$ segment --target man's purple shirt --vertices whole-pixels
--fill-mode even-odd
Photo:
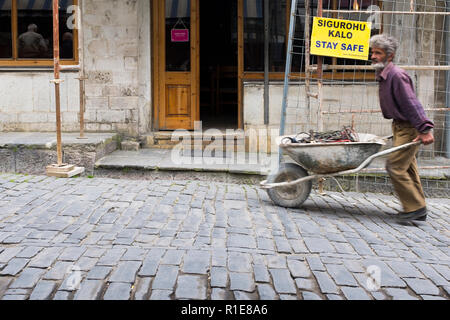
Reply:
[[[383,114],[386,119],[392,119],[402,121],[406,121],[412,124],[420,133],[428,130],[434,128],[433,122],[427,118],[423,107],[417,98],[414,89],[412,80],[406,72],[392,63],[389,63],[383,70],[381,73],[377,74],[377,79],[379,82],[379,87],[380,103]]]

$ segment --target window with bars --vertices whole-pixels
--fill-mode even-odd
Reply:
[[[0,66],[51,66],[53,63],[53,29],[52,0],[0,0]],[[75,64],[77,61],[77,32],[74,26],[74,13],[73,6],[78,4],[78,0],[61,0],[59,13],[60,45],[60,56],[62,60],[62,64]]]

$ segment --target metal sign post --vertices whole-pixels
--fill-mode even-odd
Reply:
[[[53,164],[47,167],[46,170],[47,175],[62,178],[69,178],[83,173],[86,169],[63,163],[62,142],[61,106],[60,97],[60,84],[63,82],[60,78],[60,69],[61,71],[60,62],[59,27],[59,0],[53,0],[53,41],[54,63],[54,80],[50,80],[55,86],[55,95],[56,117],[57,145],[57,164]]]

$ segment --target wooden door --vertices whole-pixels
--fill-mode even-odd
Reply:
[[[180,129],[193,130],[195,121],[200,121],[199,104],[199,51],[199,0],[152,0],[153,18],[153,83],[155,111],[154,123],[159,130],[173,130]]]

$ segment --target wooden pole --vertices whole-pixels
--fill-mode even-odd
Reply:
[[[61,65],[60,67],[60,54],[59,31],[59,0],[53,0],[53,43],[54,65],[54,80],[50,81],[55,84],[55,96],[56,118],[57,144],[57,164],[50,165],[45,169],[48,176],[63,178],[69,178],[84,173],[85,168],[81,167],[76,167],[73,165],[63,164],[62,145],[62,134],[61,111],[60,85],[62,81],[60,78]]]
[[[320,133],[324,130],[323,113],[323,56],[318,56],[317,70],[318,84],[318,101],[319,105],[318,116],[318,127]],[[323,178],[318,179],[319,187],[318,193],[321,195],[325,195],[324,186],[325,179]],[[323,0],[318,0],[318,7],[317,16],[322,18],[323,14]]]
[[[310,66],[311,62],[310,47],[310,0],[305,0],[305,28],[304,32],[305,44],[305,82],[306,98],[306,102],[309,118],[309,123],[313,122],[312,121],[311,106],[311,100],[310,98],[315,96],[311,91],[311,85],[310,87],[311,82],[310,77],[311,79],[311,71]]]
[[[319,105],[318,116],[318,127],[320,133],[324,130],[323,117],[323,57],[321,56],[317,56],[318,61],[317,66],[318,88],[318,100]],[[318,7],[317,16],[322,18],[323,14],[323,0],[319,0],[318,3]]]
[[[62,149],[61,116],[60,93],[60,60],[59,37],[59,0],[53,0],[53,41],[54,63],[54,75],[55,93],[56,115],[57,142],[57,162],[58,166],[62,166]]]
[[[270,97],[269,92],[269,75],[270,69],[269,71],[270,55],[270,28],[269,23],[270,25],[270,19],[269,14],[270,16],[269,0],[264,0],[264,124],[268,126],[270,121],[269,116],[269,101]]]
[[[84,33],[82,27],[83,26],[82,21],[82,17],[81,2],[79,2],[78,7],[76,11],[76,27],[78,31],[79,43],[78,49],[79,69],[79,74],[78,81],[79,79],[80,102],[80,111],[79,115],[80,127],[80,135],[77,139],[87,139],[85,136],[85,118],[86,104],[85,85],[85,81],[88,79],[85,77],[84,62]]]

